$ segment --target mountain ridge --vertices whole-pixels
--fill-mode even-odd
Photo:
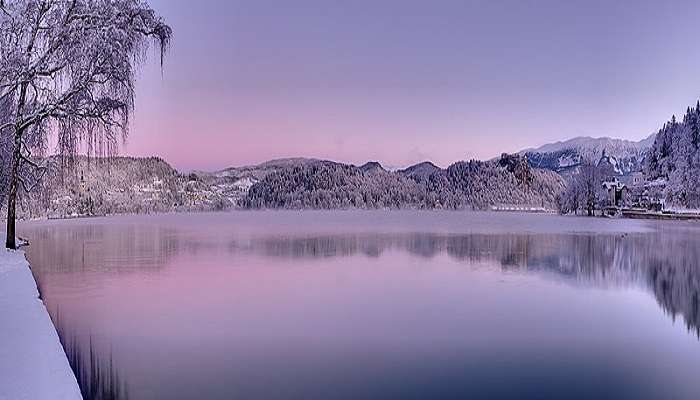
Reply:
[[[23,216],[57,216],[108,214],[112,213],[210,210],[237,207],[317,207],[321,208],[348,207],[484,208],[498,203],[527,203],[552,205],[562,177],[566,178],[584,158],[594,155],[598,162],[608,162],[620,176],[639,168],[655,134],[637,142],[622,139],[579,137],[544,145],[486,161],[459,161],[443,169],[430,161],[424,161],[396,170],[387,169],[377,160],[358,165],[314,158],[292,157],[268,160],[258,164],[204,171],[181,172],[170,166],[165,160],[155,157],[111,157],[112,161],[79,157],[76,161],[76,171],[63,173],[56,165],[52,167],[49,179],[42,183],[43,195],[33,201],[23,195]],[[293,185],[286,185],[285,178],[292,179]],[[542,189],[547,193],[543,196],[537,192]]]
[[[602,147],[606,148],[613,147],[623,147],[648,148],[652,146],[657,133],[653,133],[643,139],[637,140],[623,139],[606,136],[595,137],[593,136],[578,136],[568,139],[543,144],[537,147],[532,147],[521,150],[517,154],[524,154],[528,152],[550,152],[559,151],[566,148],[589,148]]]
[[[604,160],[612,165],[615,173],[622,176],[641,171],[644,161],[656,138],[656,134],[652,134],[647,137],[638,141],[605,137],[578,136],[567,140],[544,144],[538,147],[521,150],[517,154],[527,156],[529,164],[536,168],[542,168],[551,170],[566,176],[574,172],[586,159],[598,164]]]

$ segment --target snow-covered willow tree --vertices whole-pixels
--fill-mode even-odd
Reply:
[[[134,85],[135,71],[145,58],[148,49],[153,43],[160,52],[161,66],[172,35],[171,29],[144,0],[0,0],[0,126],[3,172],[1,183],[6,185],[7,213],[7,248],[15,248],[15,213],[18,190],[29,191],[33,182],[40,178],[45,167],[40,161],[52,136],[57,144],[56,152],[62,156],[72,157],[79,153],[106,155],[116,152],[119,138],[124,138],[128,132],[129,115],[134,106]]]

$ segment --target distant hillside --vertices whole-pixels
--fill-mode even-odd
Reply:
[[[251,187],[242,205],[249,208],[306,208],[323,209],[346,208],[413,208],[484,209],[497,204],[512,204],[554,207],[556,195],[565,187],[562,178],[552,172],[531,168],[521,156],[504,156],[497,161],[480,161],[458,162],[445,169],[440,169],[429,163],[394,172],[373,168],[364,171],[360,167],[335,162],[314,160],[295,163],[271,172]]]
[[[231,167],[218,171],[213,172],[197,171],[193,172],[189,175],[190,179],[195,179],[210,187],[214,191],[224,197],[231,205],[235,206],[242,202],[252,186],[260,181],[270,173],[275,172],[296,165],[317,162],[320,160],[305,158],[285,158],[267,161],[257,165],[235,167]]]
[[[386,171],[380,163],[375,161],[370,161],[358,167],[361,171],[365,173],[378,172],[386,172]]]
[[[430,176],[436,172],[440,171],[441,169],[431,162],[426,161],[408,167],[402,170],[397,171],[398,173],[411,179],[419,181],[423,181],[427,180]]]
[[[654,134],[639,142],[605,137],[601,138],[579,137],[565,141],[548,144],[535,148],[523,150],[519,154],[526,155],[531,166],[538,168],[545,168],[565,175],[579,166],[585,160],[591,160],[597,163],[603,159],[611,164],[615,172],[619,175],[626,175],[642,169],[644,160],[654,141],[656,135]]]
[[[48,170],[41,183],[30,195],[24,194],[20,197],[19,214],[24,218],[114,214],[119,213],[143,213],[185,210],[209,210],[226,208],[232,206],[228,200],[205,183],[182,175],[162,159],[154,157],[144,158],[122,157],[112,157],[108,159],[77,157],[72,164],[60,169],[61,161],[57,156],[47,159]]]
[[[523,205],[554,208],[556,195],[565,187],[562,178],[554,172],[533,168],[521,156],[504,156],[498,160],[458,162],[443,170],[428,161],[397,171],[387,171],[379,162],[371,162],[358,166],[322,160],[301,158],[274,160],[252,166],[236,167],[214,172],[180,173],[160,158],[111,157],[107,159],[79,157],[61,169],[61,160],[56,157],[47,158],[49,169],[39,186],[30,194],[20,195],[19,214],[23,218],[87,216],[126,213],[141,213],[227,209],[232,208],[354,208],[485,209],[494,204]]]

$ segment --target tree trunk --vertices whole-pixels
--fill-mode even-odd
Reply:
[[[21,128],[20,124],[22,120],[21,116],[24,108],[28,85],[26,82],[21,85],[17,110],[17,124],[14,129],[14,144],[11,169],[10,184],[8,196],[8,200],[6,248],[11,249],[16,249],[16,232],[15,228],[16,218],[16,203],[19,179],[19,168],[21,160],[22,142],[22,134],[26,128]]]
[[[16,249],[15,230],[15,220],[16,216],[15,212],[16,206],[16,179],[11,177],[10,191],[8,195],[8,210],[7,214],[6,247],[8,249]]]
[[[16,132],[13,152],[8,200],[7,222],[6,241],[6,248],[11,249],[17,249],[16,242],[16,198],[17,200],[19,166],[21,159],[21,132]]]

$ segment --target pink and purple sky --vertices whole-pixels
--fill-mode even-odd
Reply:
[[[697,30],[700,1],[423,1],[401,0],[336,2],[319,0],[281,1],[150,0],[150,4],[172,25],[175,37],[162,77],[155,56],[143,68],[137,86],[136,109],[124,155],[160,155],[177,168],[213,170],[291,156],[316,157],[354,163],[377,160],[388,166],[402,166],[429,159],[442,167],[460,159],[485,158],[575,136],[609,136],[638,140],[657,130],[673,113],[680,114],[700,96],[700,51],[695,47],[700,35]]]

